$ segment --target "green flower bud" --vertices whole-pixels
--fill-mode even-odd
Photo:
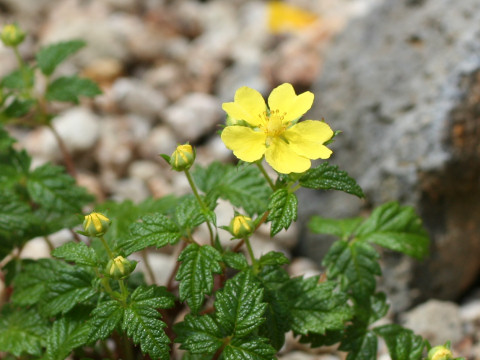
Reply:
[[[122,256],[118,256],[114,259],[109,261],[106,268],[107,275],[116,280],[122,279],[126,277],[132,273],[136,266],[137,262],[126,259]]]
[[[18,25],[14,24],[9,24],[4,26],[0,34],[0,38],[6,47],[14,47],[22,43],[25,37],[25,32],[18,27]]]
[[[230,231],[232,235],[236,238],[243,238],[251,234],[254,230],[254,224],[251,218],[243,215],[236,215],[232,220],[230,224]]]
[[[430,349],[428,353],[428,360],[451,360],[453,359],[453,355],[449,347],[447,342],[447,344],[443,345],[436,346]]]
[[[110,225],[111,221],[104,215],[96,212],[92,212],[91,214],[85,216],[85,219],[83,225],[84,231],[88,236],[95,237],[99,237],[104,235],[107,231]]]
[[[191,145],[187,144],[179,145],[173,153],[170,158],[170,164],[174,170],[178,171],[182,171],[190,168],[193,164],[195,160],[196,155],[194,150]]]

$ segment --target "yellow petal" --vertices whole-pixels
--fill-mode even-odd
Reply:
[[[295,153],[285,141],[279,138],[273,138],[268,148],[266,149],[265,156],[266,161],[271,165],[273,169],[280,173],[288,174],[292,172],[301,173],[309,169],[311,166],[310,160]]]
[[[266,110],[266,106],[265,101],[260,93],[257,91],[245,86],[237,90],[234,98],[234,102],[223,103],[222,108],[232,118],[238,120],[244,120],[254,127],[264,123],[264,114]]]
[[[248,127],[240,126],[228,126],[223,131],[221,135],[221,140],[225,143],[226,147],[232,150],[235,156],[240,159],[247,162],[253,162],[259,160],[265,152],[266,148],[265,142],[266,140],[266,135],[262,132],[257,132]]]
[[[270,110],[279,110],[280,115],[284,116],[283,120],[284,124],[294,120],[305,114],[311,107],[313,103],[314,97],[313,93],[307,91],[297,96],[292,85],[288,83],[285,83],[273,89],[268,99],[268,102]]]
[[[283,135],[288,140],[290,149],[299,155],[312,159],[316,159],[320,158],[325,159],[329,158],[332,153],[330,149],[326,147],[323,143],[329,140],[333,136],[333,132],[329,125],[324,122],[320,121],[306,120],[295,125],[285,131]]]
[[[269,11],[269,22],[268,20],[269,29],[274,33],[276,33],[301,29],[311,24],[317,20],[317,16],[314,14],[288,4],[277,1],[269,1],[268,5]]]

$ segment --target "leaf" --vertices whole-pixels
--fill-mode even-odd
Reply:
[[[109,336],[122,321],[125,309],[120,304],[117,300],[109,300],[101,303],[93,310],[91,315],[92,317],[89,322],[90,326],[90,332],[88,338],[88,342],[92,342],[104,339]]]
[[[273,360],[276,352],[268,343],[268,339],[256,337],[249,338],[235,338],[225,347],[223,351],[223,355],[225,360],[236,360],[240,359],[244,360]]]
[[[168,244],[175,244],[180,239],[181,235],[179,228],[174,222],[164,215],[160,214],[153,214],[142,217],[140,222],[136,222],[130,226],[130,238],[123,244],[123,250],[126,256],[138,251],[142,250],[150,246],[155,246],[158,248],[165,246]]]
[[[237,270],[245,270],[248,268],[248,264],[244,254],[240,253],[237,253],[229,251],[228,251],[223,254],[223,261],[230,267]]]
[[[377,338],[373,332],[361,328],[351,327],[347,330],[347,335],[340,345],[339,350],[350,352],[349,353],[346,360],[371,360],[377,358]]]
[[[428,254],[429,240],[426,230],[423,228],[421,219],[416,214],[414,208],[407,206],[401,206],[396,202],[389,202],[375,209],[370,216],[357,230],[357,235],[360,241],[371,242],[392,250],[401,252],[418,259],[424,258]]]
[[[177,273],[176,278],[180,282],[179,289],[179,296],[181,301],[187,301],[192,313],[196,314],[201,308],[203,304],[205,295],[212,293],[214,279],[212,274],[218,274],[222,273],[222,269],[219,263],[222,259],[220,253],[214,248],[208,245],[200,246],[196,244],[190,244],[183,250],[178,259],[179,262],[182,262]]]
[[[159,319],[160,315],[157,308],[164,308],[173,306],[173,296],[167,293],[164,288],[153,286],[147,287],[143,286],[136,289],[131,296],[131,302],[125,310],[122,324],[122,328],[133,341],[136,344],[140,344],[141,349],[144,354],[148,354],[154,359],[165,359],[169,357],[169,345],[170,341],[163,330],[166,324]]]
[[[325,218],[318,216],[313,216],[308,224],[309,229],[314,233],[323,234],[333,235],[343,240],[346,240],[352,235],[363,220],[362,218],[337,219],[333,219]]]
[[[269,265],[283,265],[288,264],[291,262],[290,261],[284,254],[280,252],[271,251],[266,254],[262,255],[258,261],[258,263],[261,267]]]
[[[207,220],[196,198],[192,195],[188,195],[184,197],[184,198],[176,208],[174,217],[179,226],[183,230],[183,234],[189,236],[195,228]]]
[[[418,360],[422,359],[422,355],[425,343],[421,336],[413,334],[413,331],[404,328],[396,324],[389,324],[372,329],[376,334],[384,338],[388,348],[392,360]]]
[[[0,83],[1,87],[12,89],[20,90],[27,89],[32,87],[34,83],[34,69],[30,67],[24,67],[23,70],[19,69],[15,70],[3,78]]]
[[[266,304],[262,302],[263,292],[253,279],[249,272],[237,274],[234,278],[227,280],[223,289],[219,290],[216,294],[216,300],[214,305],[216,310],[216,319],[228,333],[237,336],[245,336],[251,333],[262,324],[264,320],[263,316]]]
[[[78,105],[79,101],[78,96],[93,97],[102,93],[102,92],[96,83],[89,79],[85,78],[80,78],[76,76],[72,76],[68,77],[59,77],[51,83],[49,85],[46,92],[46,96],[47,100],[53,101],[72,102]]]
[[[93,267],[97,265],[98,260],[95,252],[93,248],[89,247],[84,243],[69,242],[51,251],[54,257],[63,259],[69,262],[74,262],[79,265],[84,265]]]
[[[42,348],[45,344],[44,335],[49,330],[46,322],[35,310],[15,309],[7,305],[3,307],[0,318],[0,351],[10,353],[14,355],[18,358],[23,354],[28,354],[36,356],[41,356]]]
[[[207,314],[208,315],[197,316],[187,315],[183,321],[174,325],[174,332],[178,335],[174,341],[181,344],[180,348],[189,351],[193,354],[203,354],[212,355],[223,345],[223,335],[221,329],[212,316]]]
[[[320,165],[314,168],[309,169],[299,180],[300,185],[303,187],[315,189],[334,190],[339,190],[356,196],[360,198],[365,198],[363,191],[353,178],[352,178],[344,171],[339,170],[337,166],[329,165],[326,161]]]
[[[272,195],[268,207],[270,212],[266,221],[271,221],[271,227],[270,236],[272,237],[283,229],[288,229],[291,223],[297,219],[297,211],[298,201],[296,195],[285,189],[278,189]]]
[[[5,108],[4,113],[8,118],[18,118],[23,116],[27,114],[35,104],[36,100],[30,99],[23,100],[16,98]]]
[[[52,44],[42,48],[36,55],[37,62],[38,66],[44,75],[48,76],[52,74],[57,66],[65,60],[69,56],[73,54],[86,45],[85,41],[79,40],[71,40],[73,41],[59,42],[61,43]]]

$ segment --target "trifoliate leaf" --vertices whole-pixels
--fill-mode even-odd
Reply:
[[[28,354],[36,356],[41,356],[42,348],[45,344],[45,333],[49,331],[46,320],[42,319],[36,310],[15,309],[9,306],[4,306],[1,313],[0,320],[0,351],[10,353],[14,355],[18,358],[24,354]]]
[[[2,87],[10,89],[15,89],[20,90],[27,89],[32,87],[34,83],[34,69],[26,66],[22,69],[15,70],[7,75],[2,79],[0,83]]]
[[[298,200],[295,194],[289,192],[285,189],[279,189],[274,192],[271,197],[268,205],[269,213],[267,220],[271,222],[271,227],[270,236],[273,236],[283,229],[288,229],[291,223],[297,219],[297,214]]]
[[[93,248],[89,247],[84,243],[69,242],[51,251],[54,257],[63,259],[69,262],[74,262],[79,265],[96,266],[98,261],[97,256]]]
[[[237,336],[245,336],[251,333],[263,323],[264,319],[264,313],[266,304],[262,302],[263,292],[250,273],[238,273],[234,278],[227,280],[225,287],[216,293],[216,300],[214,304],[216,311],[216,319],[228,333]]]
[[[76,76],[71,76],[69,77],[60,77],[49,84],[46,93],[46,98],[51,101],[72,102],[78,105],[79,101],[79,96],[89,97],[93,97],[102,93],[102,92],[96,83],[89,79],[85,78],[80,78]]]
[[[375,291],[376,283],[375,275],[381,275],[381,270],[377,260],[379,256],[377,252],[368,244],[356,241],[354,242],[349,242],[341,240],[334,243],[329,250],[323,262],[327,269],[328,278],[332,280],[340,277],[341,286],[344,291],[351,291],[353,297],[360,301],[367,301]]]
[[[396,360],[418,360],[422,359],[422,355],[425,343],[421,336],[413,334],[413,331],[404,328],[396,324],[390,324],[374,328],[373,331],[384,339],[388,347],[391,359]]]
[[[5,109],[3,114],[9,118],[18,118],[26,115],[32,108],[35,105],[36,101],[32,99],[20,100],[22,99],[14,99]]]
[[[425,257],[428,253],[429,239],[426,230],[423,228],[421,219],[416,214],[414,208],[407,206],[401,206],[395,202],[389,202],[375,209],[367,220],[359,226],[356,232],[359,240],[377,244],[392,250],[398,251],[418,259]]]
[[[57,66],[65,60],[69,56],[73,54],[86,45],[85,41],[77,40],[73,40],[49,45],[40,49],[36,56],[38,66],[44,75],[48,76],[52,74]]]
[[[314,233],[333,235],[343,240],[347,240],[355,231],[355,230],[360,224],[364,220],[361,218],[337,219],[324,218],[319,216],[313,216],[308,224],[309,229]]]
[[[200,246],[196,244],[190,244],[183,250],[178,259],[181,263],[175,279],[180,280],[179,291],[179,296],[181,301],[187,301],[192,313],[196,314],[201,308],[203,304],[205,295],[212,293],[214,279],[212,274],[219,274],[223,271],[219,263],[222,259],[221,254],[214,248],[208,245]]]
[[[246,258],[244,257],[246,256],[241,253],[237,253],[229,251],[228,251],[223,254],[223,261],[231,268],[238,270],[245,270],[248,268],[248,264]]]
[[[193,354],[203,354],[210,355],[209,359],[223,344],[223,335],[221,329],[211,315],[207,314],[208,315],[197,316],[187,315],[183,321],[174,325],[174,330],[177,335],[175,342],[176,342],[181,344],[180,349],[188,350]]]
[[[250,217],[264,212],[268,204],[268,198],[272,192],[265,179],[257,168],[249,165],[240,165],[236,167],[232,165],[215,162],[205,168],[197,167],[193,173],[195,181],[199,188],[210,197],[216,199],[221,198],[229,201],[236,207],[243,208]]]
[[[307,188],[329,190],[339,190],[356,196],[361,198],[365,197],[363,191],[353,178],[352,178],[344,171],[339,170],[337,166],[330,165],[326,162],[314,168],[309,169],[299,180],[300,185]]]
[[[275,354],[276,352],[274,348],[268,344],[268,339],[258,337],[244,338],[240,338],[234,337],[230,343],[226,345],[222,353],[225,360],[236,360],[240,359],[245,360],[271,360],[275,359]]]
[[[109,336],[122,321],[125,310],[117,300],[109,300],[101,303],[93,310],[91,315],[92,317],[89,322],[90,326],[90,332],[88,338],[88,342],[92,342],[104,339]]]
[[[122,249],[127,257],[134,252],[142,250],[150,246],[154,246],[158,248],[165,246],[168,244],[175,244],[180,239],[181,235],[179,228],[173,221],[164,215],[160,214],[153,214],[142,217],[140,222],[136,222],[130,226],[130,234],[129,239],[122,244]]]
[[[347,360],[371,360],[377,358],[377,338],[375,334],[371,331],[370,331],[352,326],[348,330],[347,328],[346,336],[343,340],[338,350],[347,351],[348,353]]]
[[[294,332],[300,334],[307,334],[311,332],[315,333],[322,334],[327,330],[337,330],[343,328],[345,321],[351,318],[352,314],[350,308],[347,304],[347,297],[342,293],[335,292],[334,289],[336,285],[334,282],[328,282],[318,283],[318,276],[307,278],[293,278],[286,289],[292,302],[291,307],[291,325]]]
[[[179,226],[183,231],[184,234],[187,235],[191,234],[194,229],[201,224],[206,221],[206,218],[198,201],[193,195],[188,195],[184,197],[184,198],[176,208],[175,215],[174,217]]]
[[[96,294],[96,290],[92,285],[92,281],[95,277],[93,273],[83,268],[75,266],[71,266],[58,275],[54,280],[50,280],[47,291],[44,296],[41,311],[48,316],[52,316],[61,313],[65,314],[77,304],[84,302],[92,297]]]

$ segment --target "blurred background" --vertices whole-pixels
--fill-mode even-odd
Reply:
[[[75,106],[56,105],[59,115],[53,122],[74,157],[79,183],[87,187],[101,201],[108,199],[141,201],[147,198],[188,192],[188,184],[181,173],[172,172],[158,154],[171,154],[177,144],[188,141],[197,147],[197,162],[234,161],[231,152],[225,148],[217,133],[225,117],[220,104],[232,100],[237,87],[249,85],[265,95],[282,82],[291,82],[299,93],[310,89],[315,95],[314,106],[305,118],[324,119],[335,130],[342,130],[332,147],[335,153],[331,160],[359,181],[367,197],[361,201],[350,195],[306,190],[300,193],[300,221],[274,242],[268,241],[268,229],[262,230],[257,241],[259,251],[280,250],[292,257],[291,273],[312,275],[321,272],[321,260],[332,240],[309,233],[305,225],[310,216],[342,217],[366,214],[375,206],[391,200],[413,206],[422,217],[432,239],[431,256],[422,263],[385,251],[382,285],[392,302],[389,319],[402,322],[437,345],[451,339],[457,353],[474,360],[480,358],[480,0],[294,0],[286,1],[233,0],[0,0],[0,25],[16,21],[28,34],[19,51],[29,61],[43,44],[82,38],[88,45],[60,67],[56,75],[79,74],[98,82],[104,94]],[[49,129],[12,128],[8,129],[34,157],[34,166],[49,161],[62,164],[62,155]],[[0,44],[0,77],[18,67],[14,54]],[[283,359],[324,359],[332,354],[311,354],[288,343]],[[228,224],[232,210],[219,204],[219,224]],[[32,241],[31,257],[48,256],[48,250]],[[157,254],[154,260],[160,273],[170,257]],[[69,234],[58,234],[58,242],[68,240]]]

